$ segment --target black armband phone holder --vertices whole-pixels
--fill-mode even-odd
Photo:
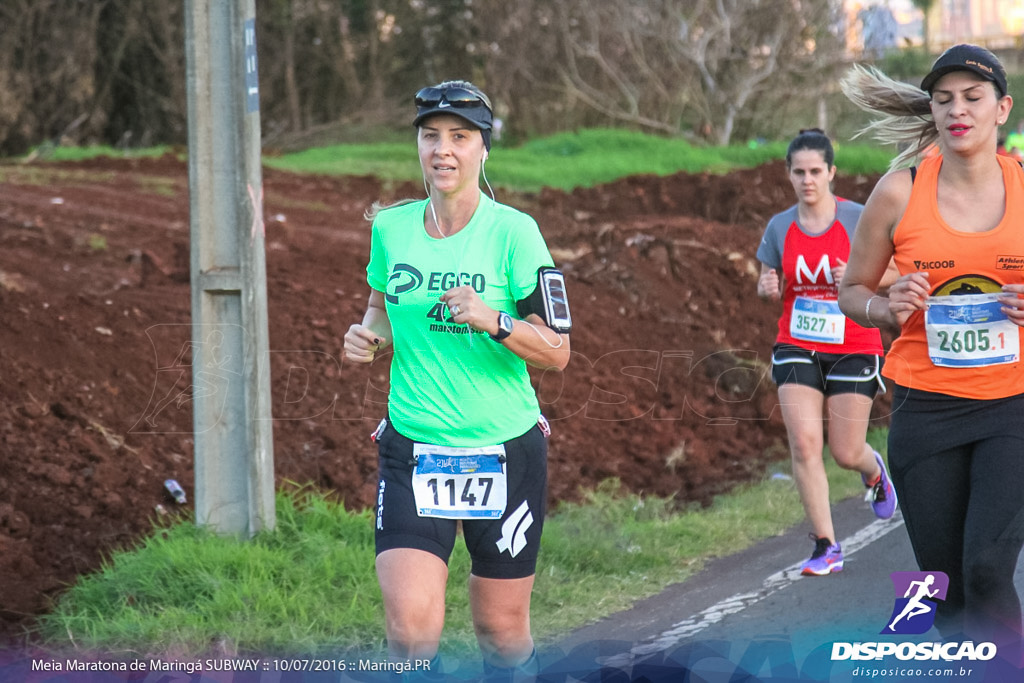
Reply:
[[[530,314],[538,314],[550,328],[560,333],[571,333],[572,321],[567,296],[564,276],[558,269],[551,267],[541,267],[538,271],[538,284],[534,291],[527,297],[516,302],[517,312],[520,318],[524,318]]]

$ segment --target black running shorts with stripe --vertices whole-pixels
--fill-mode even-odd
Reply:
[[[815,352],[789,344],[777,344],[773,347],[772,362],[772,378],[776,385],[793,384],[812,387],[829,396],[846,393],[855,393],[873,398],[880,391],[884,394],[885,388],[881,374],[883,359],[879,356],[868,354],[835,354]]]
[[[534,575],[546,509],[547,483],[547,441],[538,425],[522,435],[505,443],[507,483],[507,505],[501,519],[475,519],[457,520],[418,516],[412,486],[414,442],[398,433],[389,422],[377,439],[379,451],[379,477],[375,529],[376,554],[395,548],[412,548],[432,553],[447,563],[454,546],[460,521],[468,551],[472,559],[472,573],[478,577],[505,579],[524,578]]]

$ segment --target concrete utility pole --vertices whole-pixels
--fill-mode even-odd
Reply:
[[[273,457],[260,138],[259,98],[255,40],[255,0],[185,0],[188,102],[193,374],[196,523],[222,533],[249,537],[275,525]]]

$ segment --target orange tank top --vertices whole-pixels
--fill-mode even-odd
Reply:
[[[918,168],[907,208],[894,233],[895,262],[901,274],[927,270],[933,290],[928,312],[916,312],[905,322],[900,336],[892,343],[882,373],[901,386],[970,399],[995,399],[1024,393],[1024,367],[1020,355],[1024,347],[1023,330],[997,313],[998,303],[985,302],[985,294],[1000,292],[1002,284],[1024,284],[1024,171],[1016,161],[999,156],[1006,195],[1006,210],[996,228],[979,234],[956,231],[942,220],[935,199],[942,156],[924,159]]]

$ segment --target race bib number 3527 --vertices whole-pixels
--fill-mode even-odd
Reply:
[[[821,300],[798,296],[794,301],[791,313],[790,328],[790,335],[795,339],[821,343],[842,344],[845,338],[845,326],[846,318],[839,308],[838,302],[833,300]]]
[[[451,519],[500,519],[507,505],[507,484],[504,447],[500,445],[475,448],[461,448],[423,444],[414,444],[414,456],[417,463],[413,473],[412,484],[418,515],[422,517],[435,517]]]

